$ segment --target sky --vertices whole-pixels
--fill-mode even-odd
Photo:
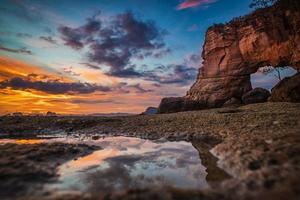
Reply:
[[[234,0],[84,0],[0,0],[0,114],[13,112],[42,113],[49,111],[66,114],[114,113],[118,112],[137,113],[141,112],[150,106],[158,106],[161,98],[169,96],[183,96],[196,79],[198,70],[201,65],[201,52],[207,28],[213,24],[227,22],[234,18],[251,12],[249,5],[251,0],[238,1]],[[257,81],[258,85],[262,82]]]

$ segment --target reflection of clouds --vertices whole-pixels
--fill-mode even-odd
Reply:
[[[66,182],[70,177],[77,178],[77,182],[81,182],[83,186],[81,190],[99,194],[107,191],[122,190],[126,190],[132,188],[159,187],[172,186],[186,188],[202,188],[207,186],[205,179],[205,169],[201,164],[198,152],[192,145],[186,142],[173,142],[157,143],[145,140],[134,138],[114,137],[116,138],[107,138],[97,141],[104,149],[95,152],[76,161],[72,161],[66,164],[69,168],[62,168],[66,172],[70,171],[73,173],[61,173],[63,176],[70,176],[65,178]],[[59,179],[64,181],[64,178]]]
[[[86,180],[92,185],[90,190],[95,191],[103,190],[102,191],[110,190],[125,189],[136,187],[165,186],[174,185],[173,181],[177,180],[169,176],[174,176],[174,172],[177,173],[185,178],[184,182],[192,184],[202,177],[205,171],[201,172],[200,161],[198,157],[198,152],[192,151],[189,147],[187,150],[183,149],[167,148],[163,148],[155,151],[145,153],[138,155],[123,155],[107,158],[105,161],[109,167],[95,172],[88,175]],[[95,177],[100,177],[98,178],[95,183]],[[122,171],[122,174],[117,172]]]

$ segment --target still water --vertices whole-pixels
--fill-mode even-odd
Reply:
[[[131,189],[141,189],[151,187],[171,187],[187,189],[203,189],[208,187],[206,180],[206,169],[201,163],[199,156],[199,152],[190,143],[182,141],[178,142],[160,141],[153,141],[136,138],[120,137],[108,137],[95,140],[81,140],[61,138],[52,139],[22,140],[1,140],[2,142],[13,142],[21,144],[33,144],[46,142],[85,143],[93,145],[99,145],[102,149],[80,158],[66,162],[58,167],[57,171],[58,177],[57,181],[44,185],[45,190],[60,191],[77,191],[93,193],[97,193],[110,191],[119,191]]]

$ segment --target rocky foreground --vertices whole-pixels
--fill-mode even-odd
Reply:
[[[169,114],[145,116],[145,115],[122,117],[30,117],[23,116],[17,117],[8,116],[0,118],[0,132],[2,137],[31,136],[42,134],[83,134],[95,137],[101,134],[134,136],[151,139],[164,138],[170,140],[190,140],[199,151],[202,162],[217,162],[220,168],[224,169],[231,178],[221,182],[213,181],[211,189],[204,191],[181,191],[171,189],[164,192],[164,196],[160,197],[161,192],[152,190],[130,191],[114,198],[138,199],[142,198],[151,199],[155,198],[172,199],[188,198],[203,199],[300,199],[300,186],[299,182],[300,172],[300,104],[292,103],[264,103],[238,107],[225,108]],[[22,159],[17,159],[13,155],[11,160],[18,163],[6,164],[11,162],[6,155],[12,155],[23,154],[13,146],[1,145],[0,168],[2,176],[12,167],[16,170],[22,170],[23,163]],[[56,154],[42,158],[50,161]],[[31,158],[31,166],[39,162]],[[43,148],[47,153],[47,148],[36,145],[35,149]],[[22,178],[22,172],[13,172]],[[214,155],[213,159],[206,156],[211,153]],[[75,147],[64,147],[71,150]],[[218,172],[211,171],[210,175]],[[8,180],[13,177],[8,176]]]

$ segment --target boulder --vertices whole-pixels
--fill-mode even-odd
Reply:
[[[291,77],[289,77],[285,78],[281,81],[273,88],[271,92],[271,96],[269,100],[273,102],[295,102],[300,103],[300,74],[298,71],[298,73]]]
[[[170,97],[168,98],[163,98],[161,102],[158,109],[158,113],[171,113],[185,111],[199,110],[202,109],[207,108],[207,106],[206,102],[202,101],[197,101],[182,97]]]
[[[153,115],[158,113],[158,108],[154,107],[149,107],[141,114],[144,115]]]
[[[270,92],[268,90],[261,88],[256,88],[248,92],[242,96],[242,101],[244,104],[248,104],[259,103],[267,102],[269,97],[271,96]]]
[[[160,113],[168,113],[179,112],[183,110],[184,100],[184,98],[182,97],[167,97],[169,98],[164,98],[162,99],[158,109],[159,114]]]
[[[241,100],[237,98],[233,97],[232,98],[228,100],[224,103],[223,107],[227,107],[238,106],[242,104]]]

